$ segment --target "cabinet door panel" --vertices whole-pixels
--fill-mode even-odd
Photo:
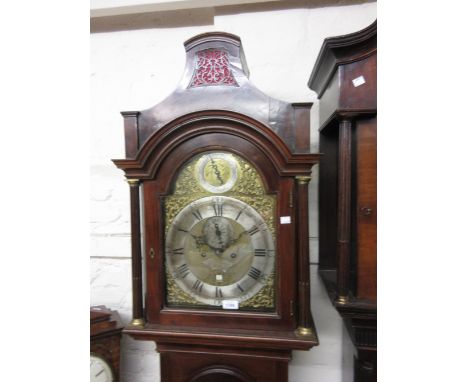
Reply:
[[[357,178],[357,252],[358,256],[357,261],[357,297],[376,301],[376,283],[377,261],[376,257],[377,233],[377,134],[376,128],[377,124],[376,118],[366,120],[357,122],[356,127],[357,138],[356,142]]]

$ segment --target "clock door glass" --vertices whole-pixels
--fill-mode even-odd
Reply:
[[[274,233],[274,224],[275,196],[266,194],[260,177],[252,165],[241,158],[230,153],[218,152],[210,152],[197,157],[184,166],[176,180],[174,194],[165,198],[165,264],[167,284],[166,300],[169,306],[221,307],[224,301],[234,301],[239,304],[241,309],[274,309],[275,263],[276,253]]]

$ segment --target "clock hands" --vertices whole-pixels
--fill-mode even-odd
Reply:
[[[205,240],[203,235],[198,236],[191,233],[190,234],[195,241],[198,250],[199,249],[204,245],[208,245]]]
[[[106,370],[102,369],[96,374],[95,375],[96,377],[103,373],[103,372]]]
[[[237,238],[231,240],[229,244],[229,247],[234,245],[238,243],[245,234],[249,232],[246,231],[244,231],[240,233],[237,237]]]
[[[210,165],[213,170],[214,171],[216,176],[222,186],[224,183],[224,181],[221,175],[221,173],[216,163],[210,155],[209,157],[210,161]]]
[[[222,238],[222,232],[220,231],[218,223],[215,222],[214,224],[215,228],[215,233],[218,238],[219,243],[221,248],[224,248],[225,245]]]

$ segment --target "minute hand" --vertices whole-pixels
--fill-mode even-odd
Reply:
[[[240,233],[237,238],[234,239],[230,241],[229,246],[229,247],[235,244],[237,244],[237,242],[241,239],[243,235],[248,234],[248,231],[244,231]]]
[[[191,235],[195,240],[197,247],[203,245],[207,245],[207,244],[203,236],[204,235],[198,236],[191,234]]]

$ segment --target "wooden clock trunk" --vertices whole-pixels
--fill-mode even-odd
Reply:
[[[309,81],[309,87],[318,93],[320,101],[320,151],[323,155],[321,159],[319,182],[319,271],[335,306],[342,316],[356,349],[355,368],[355,381],[377,381],[377,347],[376,338],[377,316],[377,86],[377,21],[368,27],[353,34],[325,39]]]
[[[137,339],[155,341],[161,362],[161,378],[163,382],[212,382],[216,381],[285,382],[288,378],[288,364],[293,350],[307,350],[318,344],[310,307],[308,224],[308,185],[312,165],[318,162],[318,154],[309,153],[310,103],[290,104],[268,97],[251,84],[240,40],[236,35],[214,32],[196,36],[185,43],[187,60],[183,78],[174,92],[153,108],[139,112],[123,112],[127,158],[113,161],[125,174],[130,186],[132,241],[133,322],[123,331]],[[187,229],[184,225],[189,221],[209,222],[194,206],[210,197],[228,201],[227,194],[240,207],[237,217],[227,218],[214,207],[214,213],[229,222],[231,229],[244,210],[260,217],[252,228],[246,227],[233,242],[238,242],[243,234],[253,237],[261,230],[276,243],[273,249],[258,248],[245,252],[261,264],[268,262],[264,256],[275,256],[272,273],[253,267],[239,278],[246,281],[215,288],[204,279],[194,279],[193,286],[184,284],[185,280],[195,276],[190,261],[193,252],[188,243],[196,242],[197,248],[206,248],[217,264],[227,255],[218,224],[215,232],[222,248],[208,238],[208,233],[198,236],[194,235],[196,224]],[[212,159],[211,168],[224,188],[225,182],[211,155],[235,159],[232,191],[214,191],[196,179],[205,176],[203,171],[194,170],[204,155]],[[183,245],[179,248],[171,247],[170,236],[175,230]],[[171,272],[172,256],[180,256],[187,261]],[[201,295],[212,289],[214,303],[205,303]],[[238,298],[231,301],[224,296],[237,288]],[[261,288],[245,290],[254,281]],[[181,218],[183,211],[189,211],[187,218]],[[208,256],[202,250],[199,256]]]

